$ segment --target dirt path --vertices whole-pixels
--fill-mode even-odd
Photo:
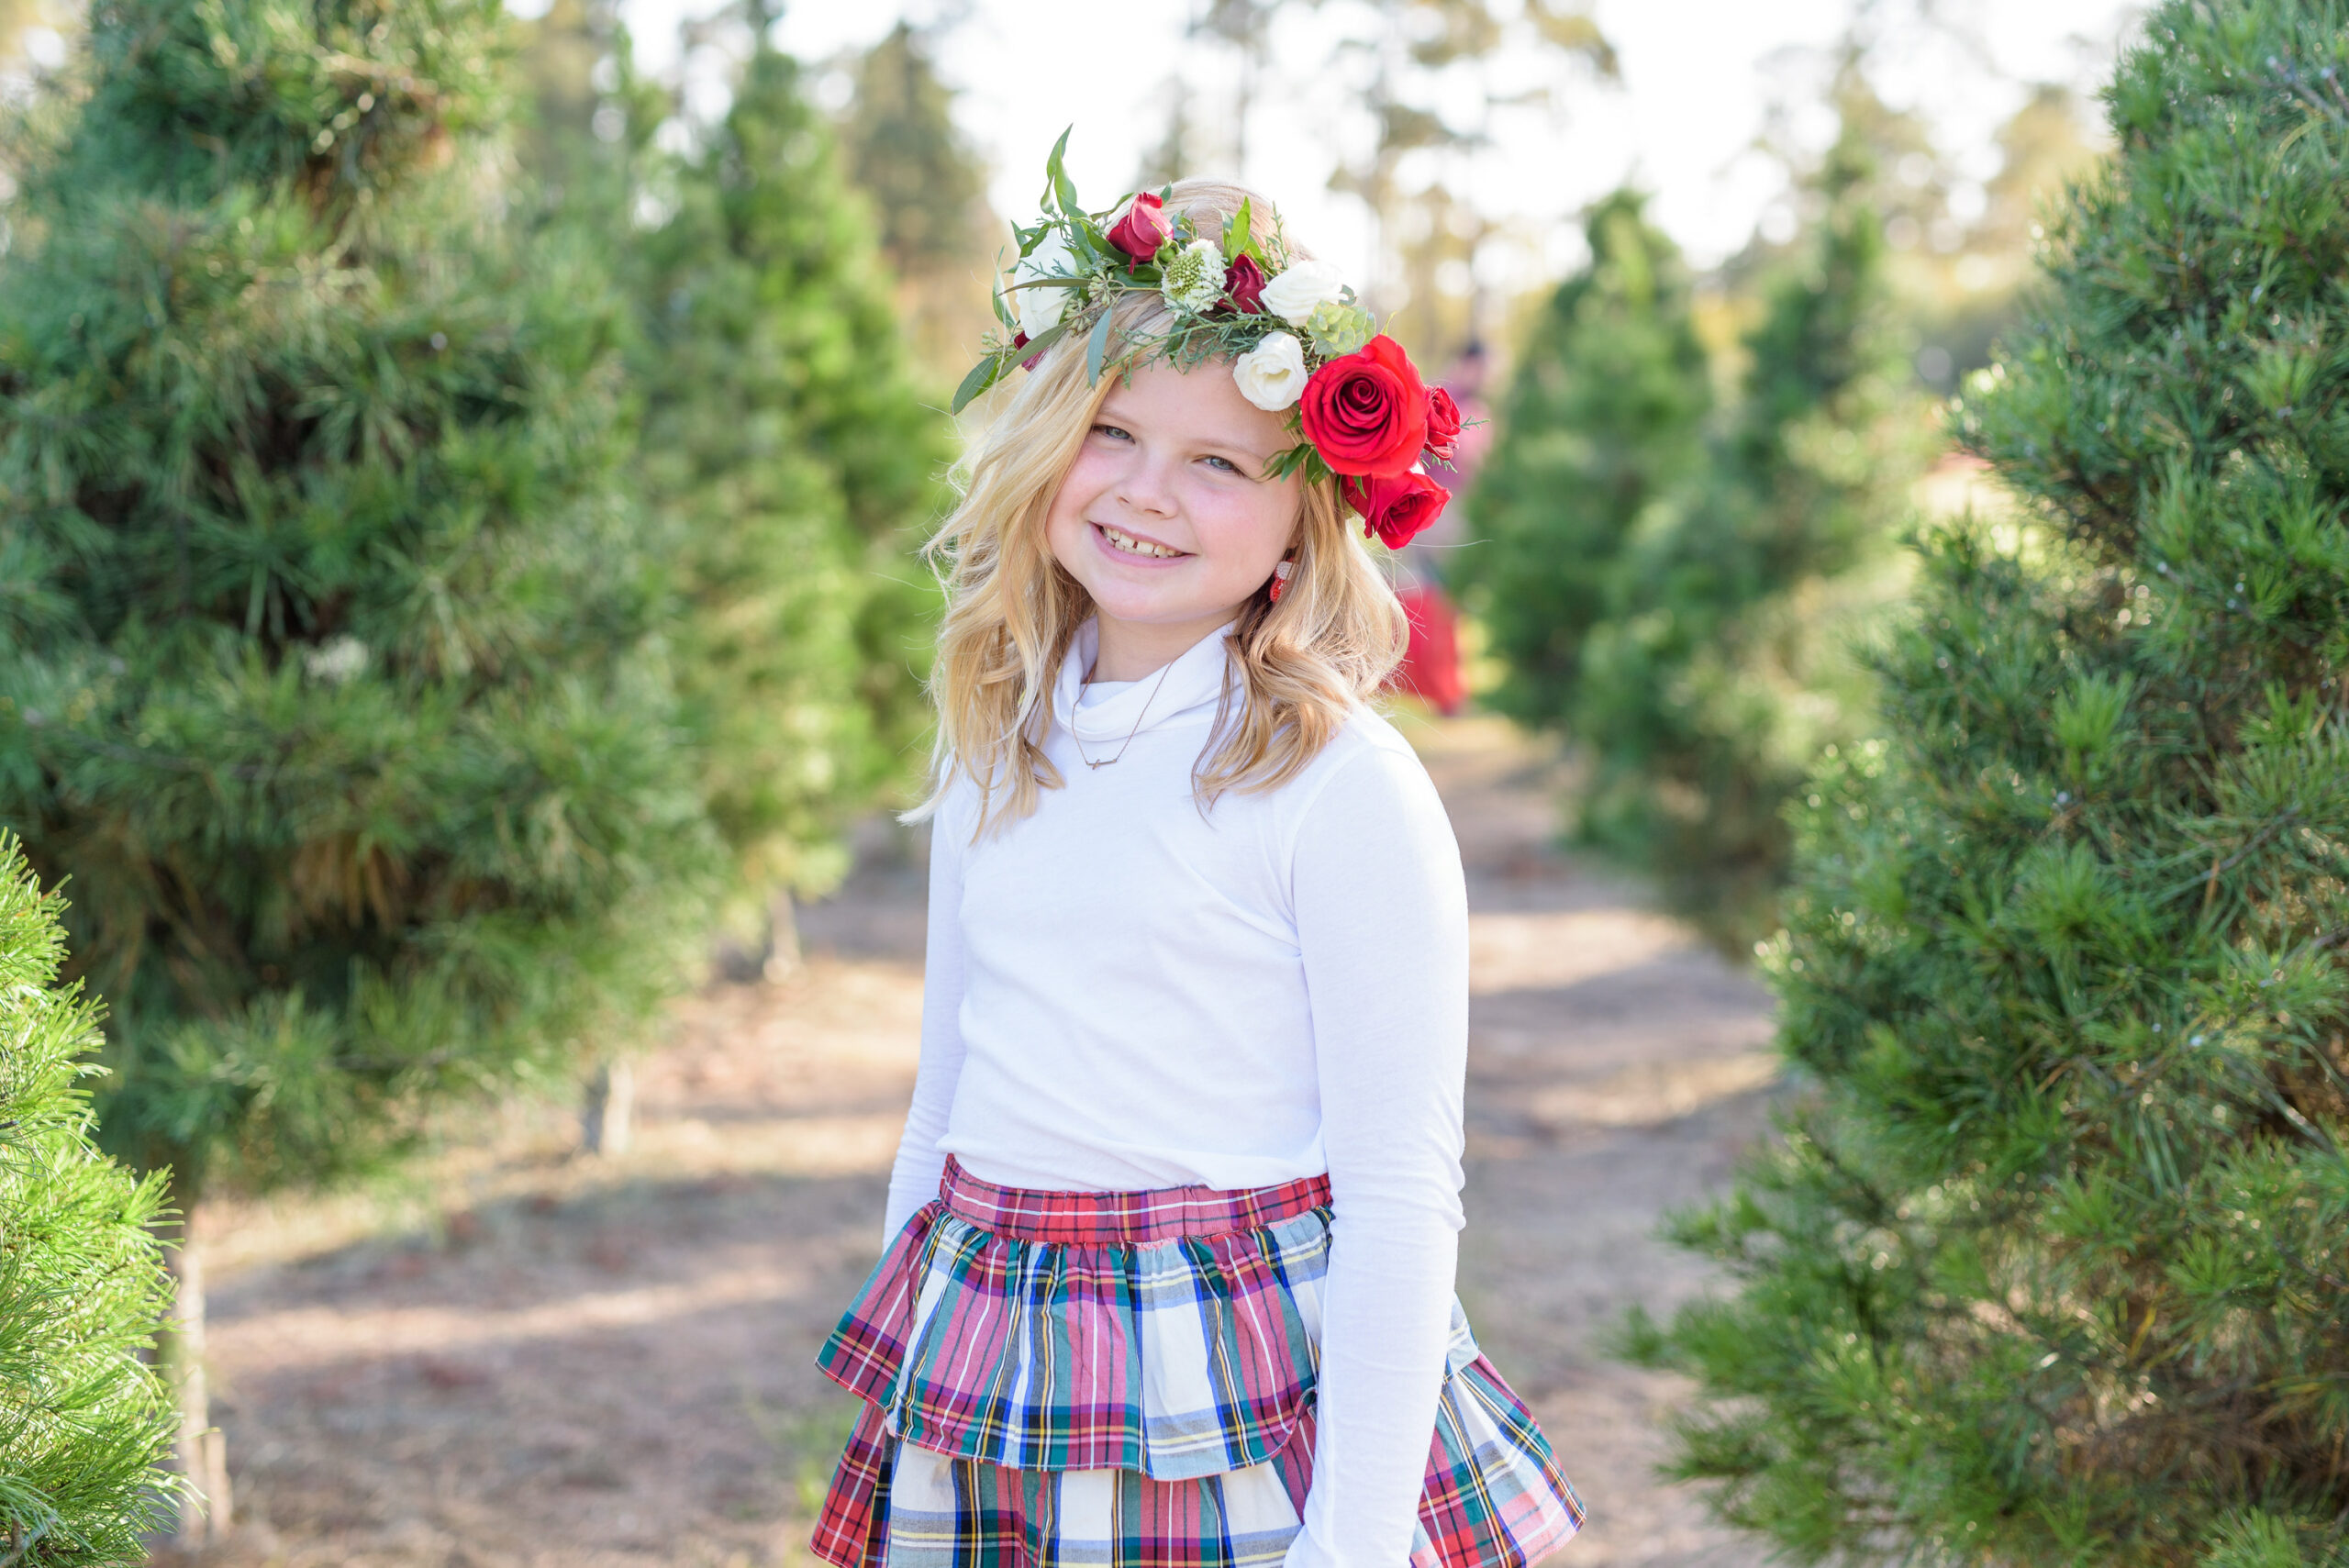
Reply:
[[[911,1084],[919,1007],[920,876],[907,845],[881,832],[844,896],[806,914],[808,967],[790,986],[718,988],[682,1010],[670,1041],[640,1071],[637,1144],[624,1157],[576,1161],[567,1117],[522,1105],[463,1129],[403,1183],[332,1201],[235,1211],[215,1261],[213,1348],[245,1529],[214,1563],[476,1568],[739,1568],[804,1562],[805,1520],[849,1411],[811,1369],[812,1351],[876,1253],[886,1168]],[[1560,1567],[1758,1563],[1759,1548],[1709,1529],[1690,1498],[1653,1479],[1671,1384],[1609,1362],[1597,1340],[1632,1301],[1661,1310],[1699,1285],[1699,1271],[1651,1239],[1660,1211],[1717,1186],[1760,1123],[1769,1069],[1765,996],[1622,884],[1550,853],[1554,771],[1497,722],[1472,719],[1413,729],[1450,806],[1469,867],[1474,944],[1468,1215],[1460,1288],[1488,1351],[1535,1407],[1596,1517]]]

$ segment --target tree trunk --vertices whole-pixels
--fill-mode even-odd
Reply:
[[[161,1346],[161,1364],[177,1395],[182,1427],[174,1452],[175,1465],[193,1488],[180,1501],[176,1533],[183,1546],[193,1547],[225,1540],[233,1524],[233,1503],[223,1435],[210,1421],[205,1344],[206,1311],[200,1203],[184,1200],[180,1240],[165,1255],[174,1284],[173,1309]]]
[[[762,968],[762,977],[767,984],[781,984],[796,977],[803,964],[803,954],[796,919],[796,911],[791,894],[786,888],[776,888],[769,897],[767,951]]]
[[[633,1093],[633,1065],[627,1058],[615,1058],[599,1065],[585,1084],[582,1107],[582,1150],[584,1153],[617,1156],[628,1151],[632,1129]]]

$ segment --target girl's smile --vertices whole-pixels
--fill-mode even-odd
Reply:
[[[1162,542],[1105,524],[1092,524],[1097,535],[1113,553],[1150,560],[1172,561],[1187,558],[1190,552],[1177,550]]]

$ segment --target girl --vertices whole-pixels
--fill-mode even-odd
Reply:
[[[1579,1528],[1581,1509],[1529,1413],[1479,1352],[1453,1298],[1466,1018],[1466,914],[1461,863],[1442,805],[1408,746],[1365,705],[1401,654],[1403,617],[1351,521],[1398,546],[1441,506],[1422,457],[1448,455],[1458,421],[1325,266],[1286,244],[1269,202],[1232,186],[1189,181],[1097,217],[1078,210],[1053,154],[1053,206],[1023,239],[1005,326],[956,407],[1020,362],[1031,370],[971,456],[963,502],[937,538],[949,598],[931,687],[938,713],[927,984],[918,1080],[890,1187],[885,1257],[818,1357],[826,1373],[866,1402],[825,1502],[814,1549],[841,1568],[1083,1563],[1133,1568],[1479,1568],[1536,1560]]]

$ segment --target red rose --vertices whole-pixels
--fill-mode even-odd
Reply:
[[[1163,211],[1163,201],[1159,195],[1145,192],[1135,195],[1125,213],[1108,233],[1108,240],[1135,263],[1151,261],[1172,232]]]
[[[1340,474],[1386,476],[1400,474],[1418,461],[1428,432],[1428,399],[1417,372],[1397,343],[1383,334],[1373,338],[1360,351],[1325,362],[1308,382],[1299,405],[1303,433],[1330,469]]]
[[[1425,473],[1407,472],[1397,475],[1364,478],[1346,476],[1341,482],[1344,500],[1364,517],[1364,537],[1377,536],[1390,550],[1398,550],[1438,518],[1451,498],[1448,491]]]
[[[1435,459],[1449,463],[1455,458],[1462,422],[1460,412],[1452,395],[1441,386],[1428,389],[1428,403],[1426,449]]]
[[[1262,313],[1261,295],[1267,280],[1261,266],[1252,256],[1243,252],[1227,266],[1224,289],[1230,308],[1243,314]]]

